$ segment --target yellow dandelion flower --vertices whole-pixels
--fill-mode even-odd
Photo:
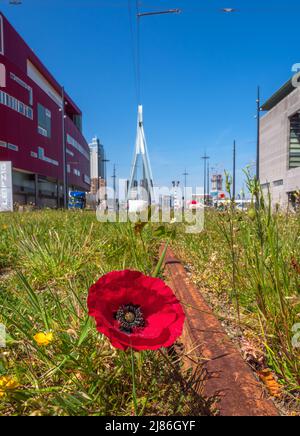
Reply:
[[[47,346],[52,342],[54,338],[53,333],[49,332],[48,333],[44,333],[40,332],[41,333],[37,333],[33,338],[38,345],[41,346]]]
[[[4,396],[7,391],[10,390],[16,389],[19,385],[18,380],[17,382],[16,378],[9,376],[4,376],[0,377],[0,398]]]

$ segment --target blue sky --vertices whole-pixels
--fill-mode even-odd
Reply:
[[[142,11],[181,7],[183,14],[143,18],[141,24],[141,101],[144,106],[145,128],[155,183],[169,186],[172,180],[183,180],[182,174],[186,168],[189,174],[187,181],[189,186],[202,185],[203,165],[201,158],[205,150],[211,158],[210,166],[231,170],[232,148],[233,139],[237,140],[238,190],[243,186],[242,167],[255,160],[256,127],[255,114],[256,87],[260,83],[263,100],[267,98],[290,77],[292,64],[300,62],[299,35],[300,0],[143,0]],[[21,6],[9,6],[9,0],[0,0],[0,8],[36,53],[82,109],[84,116],[84,132],[87,139],[97,134],[106,147],[108,160],[108,175],[112,175],[112,164],[117,164],[117,175],[126,179],[129,175],[135,139],[137,105],[127,0],[24,0]],[[221,14],[220,7],[234,7],[239,10],[233,14]]]

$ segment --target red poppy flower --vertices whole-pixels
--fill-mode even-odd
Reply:
[[[114,347],[125,350],[129,347],[135,350],[153,350],[172,345],[182,332],[185,315],[179,302],[171,289],[160,279],[146,276],[137,271],[125,270],[110,272],[99,279],[90,289],[88,299],[89,315],[95,318],[97,330],[107,336]]]

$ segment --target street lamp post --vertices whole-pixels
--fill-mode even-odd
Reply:
[[[184,210],[185,205],[184,205],[186,198],[185,199],[186,195],[186,189],[187,181],[187,177],[189,174],[188,172],[187,174],[186,168],[184,174],[183,172],[184,180],[184,187],[182,201],[183,199],[183,204],[182,206]]]
[[[116,180],[116,166],[114,163],[113,172],[113,177],[112,175],[113,183],[113,194],[114,210],[116,209]]]
[[[137,13],[137,17],[139,18],[147,16],[161,15],[170,14],[180,14],[181,12],[181,10],[179,9],[168,9],[170,10],[161,11],[151,12]]]
[[[207,197],[208,203],[209,205],[210,193],[210,173],[209,160],[208,158],[207,165]]]
[[[234,139],[233,148],[233,200],[235,200],[236,192],[236,142]]]
[[[65,94],[64,87],[61,88],[62,100],[62,106],[60,109],[62,116],[62,138],[63,160],[63,204],[65,209],[69,208],[68,207],[68,190],[67,171],[67,157],[66,148],[65,127],[65,117],[66,119],[65,110],[65,104],[66,106],[65,98]]]
[[[206,162],[209,158],[210,157],[206,155],[206,154],[205,152],[204,156],[200,157],[204,160],[204,206],[206,203],[206,181],[207,175],[206,166],[207,166]]]
[[[258,182],[260,178],[260,169],[259,165],[260,155],[260,113],[261,109],[260,100],[260,88],[258,85],[257,92],[257,101],[256,99],[257,107],[257,116],[256,114],[257,120],[257,141],[256,160],[256,178]]]
[[[106,160],[105,155],[103,159],[100,160],[104,163],[104,194],[105,192],[104,196],[104,200],[106,203],[106,210],[108,210],[107,195],[106,187],[107,185],[107,178],[106,163],[111,161],[107,159]]]
[[[206,157],[202,158],[204,159],[204,206],[206,203]]]

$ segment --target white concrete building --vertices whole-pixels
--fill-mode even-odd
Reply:
[[[262,106],[262,110],[268,112],[261,118],[260,137],[260,157],[259,161],[260,171],[260,180],[263,190],[267,193],[269,187],[272,197],[272,205],[279,204],[282,208],[286,208],[290,204],[294,205],[295,199],[294,193],[300,188],[300,87],[295,88],[290,80],[281,88]]]

